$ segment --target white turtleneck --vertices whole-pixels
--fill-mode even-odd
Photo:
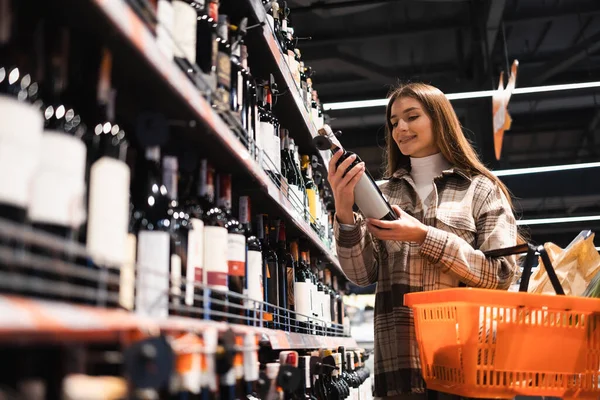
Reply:
[[[427,212],[429,203],[426,200],[433,190],[433,181],[435,177],[441,175],[442,171],[449,169],[451,165],[443,156],[440,152],[430,156],[419,158],[410,158],[411,166],[411,170],[410,174],[415,184],[416,190],[423,205],[424,213]]]

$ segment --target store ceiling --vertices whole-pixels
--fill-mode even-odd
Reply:
[[[520,63],[516,87],[524,87],[577,82],[600,81],[600,0],[288,0],[292,22],[298,36],[313,38],[299,44],[304,59],[316,72],[313,80],[323,103],[383,98],[396,82],[423,81],[435,85],[446,93],[496,89],[500,73],[516,58]],[[495,169],[503,169],[600,161],[600,89],[596,89],[513,96],[509,108],[513,121],[512,129],[505,136],[502,157],[498,162],[493,155],[491,102],[489,98],[452,102],[466,130],[486,164]],[[587,215],[600,215],[600,168],[589,170],[507,177],[505,181],[516,197],[517,211],[522,219]],[[384,138],[384,109],[379,107],[329,112],[334,127],[343,131],[342,142],[349,148],[358,152],[374,175],[380,176]],[[539,244],[550,240],[564,247],[584,228],[600,231],[600,221],[593,222],[530,226],[530,237]]]

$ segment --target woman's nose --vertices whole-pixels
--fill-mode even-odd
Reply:
[[[402,119],[398,121],[398,127],[399,131],[404,131],[408,130],[408,126],[406,122]]]

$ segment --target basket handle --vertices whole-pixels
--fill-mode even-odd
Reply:
[[[483,253],[488,257],[500,257],[517,254],[527,253],[525,258],[519,291],[522,292],[527,292],[530,280],[531,272],[535,261],[535,257],[539,255],[541,257],[550,281],[557,295],[565,295],[564,291],[559,281],[553,266],[547,253],[544,246],[535,246],[529,243],[523,244],[507,248],[491,250]]]

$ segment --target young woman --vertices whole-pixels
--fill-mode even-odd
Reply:
[[[412,313],[402,302],[406,293],[457,287],[461,285],[491,289],[506,289],[510,286],[516,267],[515,257],[491,258],[484,256],[484,251],[517,245],[517,230],[509,194],[503,183],[486,169],[465,137],[451,104],[439,89],[425,84],[413,83],[398,88],[391,94],[386,111],[387,143],[387,174],[389,178],[380,188],[398,215],[397,221],[366,220],[361,214],[353,212],[354,186],[364,171],[364,162],[344,174],[353,160],[349,158],[335,168],[341,153],[331,159],[328,178],[334,194],[336,211],[335,231],[338,255],[342,268],[350,280],[359,285],[377,284],[375,310],[375,397],[392,399],[431,399],[439,395],[426,390],[422,375]],[[440,399],[453,397],[439,394]]]

